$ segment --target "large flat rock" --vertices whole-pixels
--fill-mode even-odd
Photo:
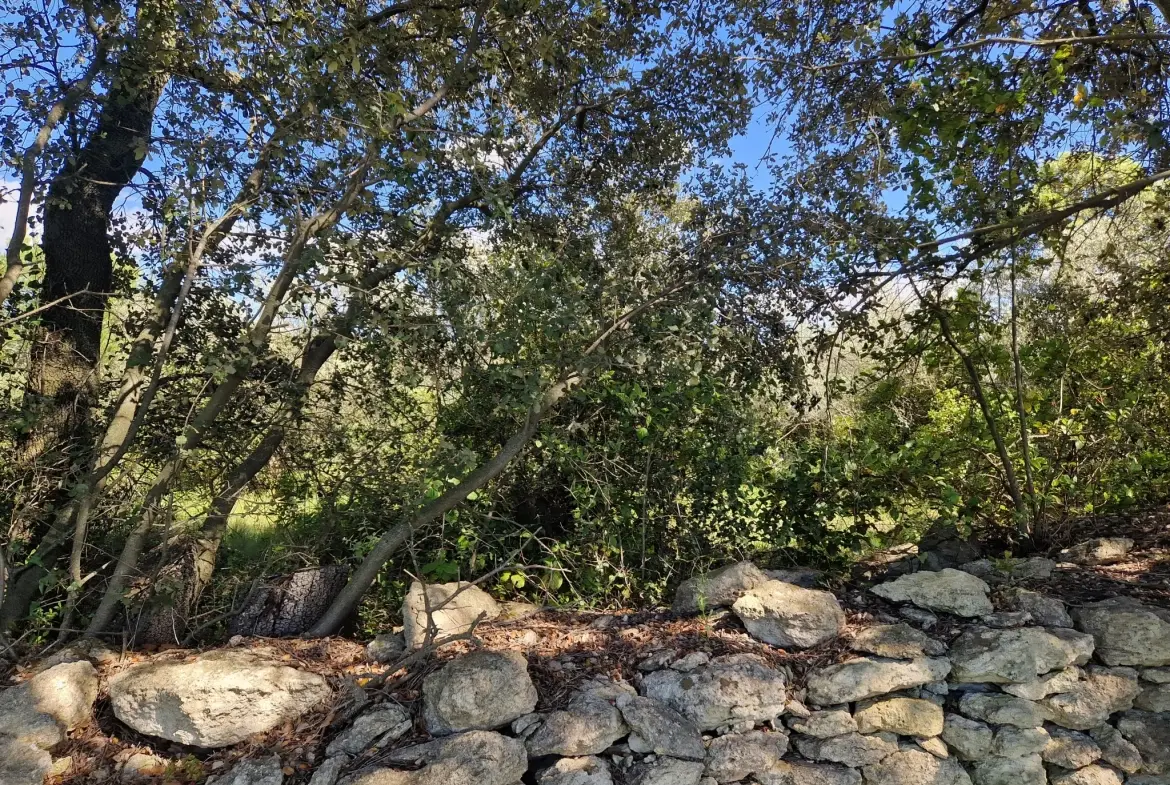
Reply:
[[[323,678],[312,673],[269,661],[240,650],[220,650],[201,655],[189,661],[155,661],[134,666],[114,677],[109,686],[111,704],[117,718],[139,732],[198,747],[215,748],[236,744],[254,734],[265,732],[318,706],[331,697],[331,689]]]

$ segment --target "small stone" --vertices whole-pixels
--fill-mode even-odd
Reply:
[[[932,737],[930,738],[924,738],[916,739],[916,742],[919,747],[938,758],[943,759],[950,757],[948,748],[945,742],[939,737]]]
[[[1156,774],[1170,774],[1170,714],[1153,713],[1136,710],[1131,710],[1123,713],[1118,720],[1117,726],[1123,736],[1137,748],[1144,761],[1143,773]]]
[[[966,716],[994,724],[1009,725],[1020,728],[1031,728],[1040,727],[1049,716],[1043,705],[1005,694],[991,694],[967,693],[960,699],[960,711]]]
[[[371,662],[385,664],[395,662],[403,655],[406,646],[404,637],[400,631],[396,633],[386,633],[377,635],[366,647],[366,658]]]
[[[939,757],[920,750],[910,748],[891,754],[879,763],[865,767],[864,774],[866,785],[970,785],[970,777],[960,764],[953,759]]]
[[[898,751],[898,743],[876,735],[863,735],[855,733],[822,739],[797,735],[793,740],[798,751],[807,759],[839,763],[854,768],[871,765]]]
[[[734,602],[732,608],[752,637],[774,646],[785,648],[809,648],[837,637],[845,625],[845,615],[834,595],[830,592],[808,589],[774,580],[769,580],[750,589]]]
[[[1071,666],[1063,670],[1041,676],[1032,681],[1016,684],[1006,684],[1001,687],[1007,693],[1030,700],[1038,701],[1050,695],[1075,689],[1079,682],[1085,678],[1085,673],[1079,667]]]
[[[892,697],[871,700],[859,704],[854,715],[859,732],[866,733],[889,732],[902,735],[926,738],[939,735],[942,731],[944,723],[943,709],[931,701],[905,697]]]
[[[1053,726],[1049,732],[1051,738],[1040,754],[1044,761],[1067,769],[1079,769],[1094,763],[1102,757],[1102,751],[1093,739],[1082,733]]]
[[[817,738],[828,738],[858,731],[858,725],[854,718],[848,711],[842,710],[812,711],[808,717],[788,717],[787,724],[789,728],[798,733]]]
[[[975,762],[973,773],[973,779],[976,785],[1046,785],[1048,777],[1039,754],[1020,758],[990,758]]]
[[[980,618],[980,622],[987,627],[1001,629],[1022,627],[1032,622],[1032,617],[1030,613],[1026,611],[1006,611],[988,614]]]
[[[330,743],[326,751],[327,756],[346,755],[358,755],[376,741],[384,738],[388,741],[396,740],[407,734],[412,728],[412,722],[409,713],[397,704],[385,703],[355,719],[352,725]]]
[[[794,760],[790,761],[781,761],[774,770],[763,775],[757,774],[756,778],[761,785],[860,785],[862,778],[858,771],[836,764],[813,763]]]
[[[1122,785],[1124,778],[1115,770],[1101,765],[1091,765],[1084,768],[1055,775],[1050,780],[1051,785]]]
[[[711,658],[708,653],[701,651],[694,651],[674,661],[670,666],[674,670],[681,672],[688,672],[702,666],[706,665],[710,662]]]
[[[788,739],[783,733],[767,733],[760,731],[753,731],[748,733],[724,735],[712,740],[707,748],[706,774],[720,783],[728,783],[744,779],[752,775],[767,773],[775,768],[788,748]]]
[[[402,607],[404,640],[409,648],[416,649],[427,643],[429,636],[432,643],[447,637],[466,633],[479,623],[492,620],[500,615],[502,609],[493,598],[477,586],[466,582],[458,582],[439,584],[428,584],[424,587],[419,581],[413,581],[407,593]],[[434,629],[430,631],[428,621],[428,609]]]
[[[702,763],[675,759],[667,757],[659,757],[651,761],[643,761],[632,766],[626,778],[627,785],[698,785],[703,776],[704,767]]]
[[[676,591],[672,609],[675,613],[687,615],[705,612],[719,607],[729,607],[747,591],[766,582],[770,579],[750,561],[744,561],[693,577],[681,583]]]
[[[681,673],[671,670],[660,670],[645,676],[642,685],[643,694],[670,706],[703,730],[712,730],[737,722],[763,722],[782,715],[787,700],[786,679],[783,673],[769,666],[759,657],[740,654],[715,658],[707,665],[688,673]]]
[[[1058,599],[1035,592],[1020,588],[1008,589],[1006,595],[1008,605],[1016,610],[1029,613],[1036,624],[1045,627],[1054,627],[1069,628],[1073,627],[1073,622],[1067,611],[1063,602]]]
[[[242,760],[234,766],[228,774],[224,775],[209,777],[206,785],[279,785],[283,782],[284,776],[280,759],[276,754],[266,758]]]
[[[550,767],[538,772],[536,776],[537,785],[612,785],[613,781],[610,772],[609,766],[604,759],[592,756],[573,758],[562,758]]]
[[[909,602],[926,610],[947,612],[966,617],[977,617],[993,612],[994,608],[987,596],[990,590],[985,582],[963,571],[948,568],[937,572],[918,572],[902,576],[893,581],[877,585],[870,590],[882,598],[895,602]]]
[[[964,632],[951,647],[950,656],[953,666],[953,680],[969,682],[1009,683],[1029,682],[1052,670],[1086,663],[1093,654],[1094,642],[1092,637],[1064,629],[1047,630],[1040,628],[997,630],[977,627]]]
[[[1049,734],[1042,728],[1017,728],[1009,726],[998,728],[991,750],[992,756],[1003,758],[1020,758],[1040,754],[1051,741]]]
[[[1142,761],[1140,753],[1136,747],[1128,741],[1124,737],[1117,729],[1110,725],[1102,725],[1090,730],[1090,736],[1098,745],[1101,750],[1103,759],[1111,765],[1129,774],[1134,774],[1142,768]]]
[[[630,730],[629,745],[632,751],[642,754],[650,753],[688,760],[704,761],[706,753],[699,730],[692,722],[672,708],[651,698],[623,695],[617,699],[617,705]]]
[[[536,689],[528,673],[528,664],[524,655],[514,651],[497,652],[484,650],[471,653],[450,662],[440,670],[430,674],[423,680],[424,720],[431,735],[442,735],[468,730],[493,730],[533,711],[538,698]]]
[[[908,620],[926,629],[932,629],[938,622],[938,617],[930,611],[912,606],[903,606],[898,609],[899,615]]]
[[[1061,551],[1057,556],[1061,561],[1085,566],[1096,566],[1114,564],[1125,560],[1134,545],[1134,540],[1122,537],[1091,539]]]
[[[525,743],[529,756],[558,755],[572,757],[600,754],[629,731],[620,711],[612,702],[618,697],[603,689],[594,689],[580,692],[571,699],[565,709],[551,712],[543,717],[542,721],[528,736]]]
[[[1140,678],[1144,681],[1150,682],[1156,684],[1170,684],[1170,667],[1162,667],[1160,668],[1145,668],[1140,670]]]
[[[946,653],[946,645],[905,624],[890,624],[867,627],[854,634],[851,647],[855,651],[871,654],[880,657],[896,659],[912,659],[930,656],[939,656]]]
[[[1170,712],[1170,684],[1161,684],[1145,687],[1134,701],[1134,706],[1139,709],[1152,712]]]
[[[384,768],[368,769],[355,777],[343,780],[344,785],[512,785],[519,782],[526,772],[528,765],[523,744],[517,740],[489,731],[468,731],[417,745],[392,751],[384,758],[387,762],[401,764],[423,764],[425,768],[412,772],[396,771]]]
[[[351,759],[347,754],[330,757],[315,770],[311,779],[308,785],[335,785],[340,777],[343,769],[347,765]]]
[[[1136,674],[1131,670],[1123,668],[1109,669],[1091,667],[1082,680],[1060,693],[1048,697],[1041,701],[1053,722],[1064,727],[1077,730],[1088,730],[1105,723],[1113,713],[1129,709],[1139,690]]]
[[[1128,597],[1115,597],[1082,607],[1073,614],[1078,627],[1095,638],[1098,657],[1108,666],[1170,666],[1170,611],[1148,607]]]
[[[988,725],[958,714],[948,713],[945,718],[941,737],[960,759],[967,761],[978,760],[989,757],[994,739],[994,733]]]
[[[950,661],[940,658],[921,658],[909,661],[879,659],[875,658],[859,658],[851,661],[830,666],[812,674],[808,680],[808,698],[814,705],[827,706],[853,702],[919,686],[946,678],[951,669]]]

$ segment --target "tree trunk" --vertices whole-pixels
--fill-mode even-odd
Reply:
[[[118,62],[95,127],[83,146],[51,181],[45,207],[42,241],[44,264],[41,301],[50,305],[40,314],[41,330],[33,347],[24,408],[37,422],[22,444],[17,460],[33,471],[42,467],[48,475],[37,484],[50,490],[47,509],[28,508],[34,513],[13,521],[14,537],[32,542],[40,538],[51,524],[51,511],[63,501],[59,491],[69,483],[63,481],[86,464],[88,449],[93,444],[92,413],[96,401],[103,318],[107,298],[112,291],[113,263],[109,230],[114,201],[141,168],[149,145],[154,111],[168,80],[164,54],[174,46],[174,0],[141,0],[137,10],[137,33]]]

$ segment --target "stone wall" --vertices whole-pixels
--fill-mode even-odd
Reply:
[[[280,756],[250,759],[216,778],[216,785],[388,785],[721,785],[732,783],[783,785],[1170,785],[1170,611],[1120,596],[1069,608],[1059,598],[1013,585],[1022,576],[1040,580],[1056,566],[1045,558],[915,572],[851,591],[845,608],[833,593],[809,588],[808,574],[770,573],[744,562],[691,579],[678,588],[674,614],[733,615],[753,641],[754,651],[716,655],[687,646],[652,645],[623,678],[597,673],[565,693],[564,685],[532,678],[530,659],[519,651],[479,648],[411,677],[413,698],[402,705],[377,694],[326,735],[310,772],[282,773]],[[320,677],[242,652],[212,652],[190,659],[134,665],[110,680],[109,701],[118,720],[140,732],[186,744],[219,747],[256,742],[257,735],[334,700]],[[414,620],[421,597],[429,604],[458,596],[457,612],[435,614],[427,639],[460,634],[486,617],[477,589],[455,585],[411,592],[403,617]],[[31,686],[0,694],[0,706],[23,704]],[[0,725],[0,750],[6,734],[37,725],[28,718]],[[1067,558],[1099,558],[1104,545],[1091,543]],[[20,741],[47,750],[57,737]],[[48,771],[48,755],[30,770]]]

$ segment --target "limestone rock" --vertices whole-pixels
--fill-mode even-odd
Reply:
[[[489,731],[470,731],[395,751],[387,758],[391,762],[401,764],[423,764],[424,768],[414,771],[405,771],[382,768],[363,772],[354,777],[342,781],[348,785],[513,785],[521,780],[528,767],[524,746],[517,740]]]
[[[41,785],[52,768],[52,756],[37,744],[5,735],[0,735],[0,782],[4,785]]]
[[[1082,733],[1052,726],[1049,731],[1050,740],[1040,754],[1044,761],[1067,769],[1079,769],[1094,763],[1102,757],[1102,751],[1093,739]]]
[[[1132,671],[1120,668],[1116,669],[1090,668],[1083,679],[1063,692],[1044,699],[1041,703],[1049,714],[1052,721],[1064,727],[1077,730],[1088,730],[1106,722],[1112,713],[1129,709],[1140,688]]]
[[[1048,777],[1039,754],[1020,758],[988,758],[974,763],[973,778],[975,785],[1046,785]]]
[[[338,755],[326,759],[314,772],[310,780],[309,785],[335,785],[340,777],[343,769],[351,760],[350,756],[346,755]]]
[[[1009,726],[1005,726],[997,729],[991,751],[991,756],[1003,758],[1022,758],[1042,753],[1052,739],[1044,728],[1017,728]]]
[[[406,735],[412,729],[412,721],[410,715],[406,710],[394,703],[386,703],[366,712],[355,719],[352,725],[330,743],[327,748],[327,756],[350,755],[358,755],[376,741],[385,744]]]
[[[401,632],[377,635],[366,647],[366,656],[369,661],[383,664],[395,662],[404,654],[406,647],[405,638]]]
[[[747,591],[766,582],[770,579],[750,561],[744,561],[693,577],[682,582],[676,591],[674,602],[672,608],[675,613],[690,615],[722,607],[729,607]]]
[[[258,759],[248,759],[240,761],[225,775],[209,777],[205,785],[281,785],[284,778],[280,758],[276,754],[266,758]]]
[[[1007,693],[1030,700],[1038,701],[1050,695],[1076,689],[1078,684],[1085,678],[1085,672],[1075,666],[1071,666],[1063,670],[1050,673],[1028,682],[1002,685],[1002,689]]]
[[[944,723],[944,714],[941,707],[928,700],[904,697],[889,697],[859,703],[854,715],[860,733],[890,732],[895,734],[925,738],[941,735]]]
[[[804,757],[812,760],[838,763],[855,768],[871,765],[898,751],[897,743],[877,735],[862,735],[858,733],[853,733],[824,739],[802,736],[794,737],[793,742],[796,748]]]
[[[1159,668],[1145,668],[1140,671],[1140,678],[1144,681],[1156,684],[1170,684],[1170,667],[1163,667]]]
[[[879,763],[868,766],[864,769],[865,782],[869,785],[970,785],[971,781],[969,775],[957,761],[951,758],[941,759],[927,752],[914,749],[907,749],[892,754]]]
[[[1144,762],[1143,773],[1156,774],[1170,774],[1170,714],[1161,714],[1134,710],[1124,712],[1118,720],[1117,727],[1126,739],[1134,745],[1140,753]]]
[[[644,695],[669,705],[704,731],[742,721],[755,722],[772,719],[783,714],[787,697],[785,676],[757,657],[749,655],[728,655],[716,658],[706,665],[687,673],[665,670],[654,672],[644,678],[642,688]]]
[[[1157,666],[1170,665],[1170,611],[1151,608],[1129,598],[1116,597],[1081,607],[1073,615],[1078,627],[1095,638],[1098,657],[1107,665],[1135,666]]]
[[[1139,771],[1143,765],[1140,753],[1136,747],[1128,741],[1124,737],[1117,729],[1110,725],[1102,725],[1090,730],[1090,736],[1098,745],[1101,750],[1103,760],[1109,764],[1129,774],[1133,774]]]
[[[332,692],[324,679],[315,674],[267,661],[240,650],[219,650],[200,655],[190,662],[160,661],[143,663],[130,668],[111,679],[109,686],[111,704],[117,718],[141,733],[199,747],[213,748],[231,745],[297,717],[328,699]]]
[[[950,752],[945,742],[940,737],[932,737],[928,738],[919,738],[914,741],[921,749],[941,759],[945,759],[950,757]]]
[[[1136,708],[1152,712],[1170,712],[1170,684],[1160,684],[1144,687],[1133,703]]]
[[[1056,775],[1049,780],[1050,785],[1122,785],[1124,779],[1116,770],[1100,765],[1091,765],[1081,769]]]
[[[1021,559],[1000,559],[993,561],[986,558],[960,565],[959,569],[976,576],[990,583],[1001,584],[1010,581],[1044,579],[1049,578],[1057,565],[1054,561],[1041,557],[1030,557]]]
[[[617,705],[630,730],[629,745],[632,751],[642,754],[651,753],[687,760],[703,761],[706,753],[699,730],[692,722],[672,708],[651,698],[623,695],[617,699]]]
[[[1009,683],[1029,682],[1052,670],[1086,663],[1092,656],[1094,644],[1093,637],[1064,629],[1047,630],[1040,628],[1029,628],[998,630],[977,627],[964,632],[951,647],[950,658],[953,665],[953,678],[958,681],[969,682]]]
[[[706,775],[721,783],[735,782],[756,774],[766,773],[776,768],[788,747],[788,739],[783,733],[766,733],[759,730],[741,734],[730,734],[714,738],[707,748]]]
[[[834,595],[830,592],[808,589],[774,580],[769,580],[750,589],[734,602],[732,608],[751,636],[771,645],[786,648],[810,648],[838,636],[845,625],[845,615]]]
[[[1062,551],[1057,555],[1061,561],[1086,566],[1095,566],[1112,564],[1124,561],[1134,546],[1134,541],[1128,538],[1120,537],[1093,538]]]
[[[1024,627],[1032,622],[1032,618],[1031,614],[1025,611],[1003,611],[993,613],[980,617],[980,623],[987,627],[999,629],[1004,629]]]
[[[770,579],[796,585],[805,588],[814,588],[823,575],[822,571],[811,568],[804,568],[798,567],[789,569],[770,569],[762,571]]]
[[[976,617],[991,613],[994,609],[987,596],[990,590],[985,582],[963,571],[948,568],[937,572],[918,572],[902,576],[893,581],[877,585],[870,590],[881,597],[894,602],[909,602],[926,610],[947,612],[966,617]]]
[[[835,764],[822,764],[799,761],[783,761],[774,769],[765,775],[757,774],[756,778],[761,785],[860,785],[862,777],[856,770]]]
[[[491,620],[500,615],[501,609],[493,598],[477,586],[464,582],[437,584],[427,584],[424,592],[423,585],[415,580],[411,585],[403,604],[403,633],[407,646],[412,649],[422,647],[426,641],[428,629],[427,610],[429,606],[436,631],[433,638],[438,639],[467,632],[478,622]]]
[[[46,749],[60,741],[60,732],[72,730],[88,722],[97,697],[97,672],[88,661],[62,663],[41,672],[27,681],[0,692],[0,734],[36,743]],[[37,738],[47,742],[49,738],[55,739],[47,744],[37,742]],[[53,731],[54,723],[60,731]]]
[[[536,778],[537,785],[613,785],[609,767],[605,760],[592,756],[575,758],[561,758],[552,766],[537,773]]]
[[[1056,598],[1020,588],[1014,588],[1007,591],[1006,597],[1009,607],[1029,613],[1036,624],[1045,627],[1054,627],[1071,628],[1074,622],[1067,611],[1064,603]]]
[[[806,717],[791,717],[787,718],[787,724],[790,729],[801,734],[818,738],[828,738],[858,731],[858,726],[854,718],[848,711],[842,710],[813,711]]]
[[[951,669],[950,661],[940,658],[922,658],[906,661],[871,658],[861,658],[825,668],[809,676],[807,689],[809,701],[822,707],[857,701],[923,685],[945,679]]]
[[[627,785],[698,785],[703,776],[704,766],[699,762],[679,760],[667,757],[658,757],[651,761],[644,761],[634,765],[626,777]]]
[[[537,691],[528,673],[526,658],[518,652],[477,651],[454,660],[440,670],[428,675],[423,682],[424,720],[428,731],[434,736],[469,730],[491,730],[508,724],[519,717],[532,712],[538,700]]]
[[[1127,778],[1126,785],[1170,785],[1170,775],[1156,775],[1138,774]]]
[[[525,743],[529,755],[536,757],[547,755],[559,755],[573,757],[600,754],[629,731],[620,711],[614,704],[617,696],[595,689],[578,693],[563,710],[554,711],[546,715]]]
[[[944,644],[905,624],[895,624],[870,626],[859,631],[853,636],[851,648],[855,651],[871,654],[880,657],[896,659],[912,659],[930,656],[939,656],[946,653],[947,648]]]
[[[1004,694],[967,693],[960,700],[960,712],[968,717],[999,725],[1010,725],[1020,728],[1039,728],[1048,717],[1048,713],[1041,704]]]
[[[994,733],[990,727],[984,723],[953,713],[947,713],[941,737],[961,760],[970,761],[979,760],[989,756],[994,738]]]

